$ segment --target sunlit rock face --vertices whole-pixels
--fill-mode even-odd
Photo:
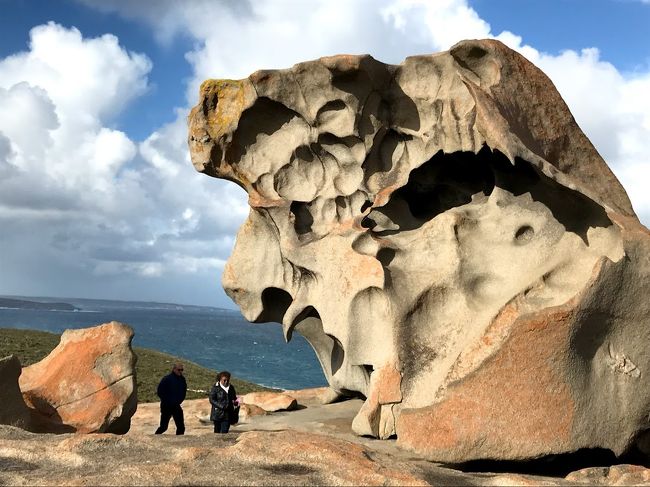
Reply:
[[[134,332],[128,325],[114,321],[93,327],[65,330],[57,347],[44,359],[23,369],[18,382],[24,399],[31,410],[31,422],[26,429],[42,433],[76,432],[81,433],[109,433],[124,434],[130,429],[130,420],[137,408],[137,396],[135,370],[136,359],[131,344]]]
[[[245,80],[208,80],[202,84],[199,103],[189,115],[189,143],[194,167],[205,174],[234,181],[247,191],[251,209],[223,275],[224,288],[250,321],[281,321],[287,340],[295,331],[305,336],[315,350],[331,387],[343,394],[361,393],[367,400],[352,424],[358,434],[387,438],[397,434],[398,443],[434,460],[453,462],[477,459],[522,459],[586,448],[608,448],[619,454],[626,450],[639,432],[649,428],[650,390],[642,384],[650,368],[650,302],[650,242],[648,230],[638,222],[625,191],[575,122],[550,80],[526,59],[495,40],[463,41],[447,52],[407,58],[401,65],[386,65],[368,56],[337,56],[301,63],[288,70],[258,71]]]

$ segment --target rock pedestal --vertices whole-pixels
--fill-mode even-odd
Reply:
[[[251,210],[223,273],[224,288],[250,322],[280,321],[288,341],[295,332],[302,334],[314,348],[331,387],[339,394],[362,394],[367,400],[352,425],[357,433],[385,438],[396,435],[399,444],[437,461],[460,462],[476,459],[524,459],[600,447],[622,454],[640,432],[649,429],[650,393],[642,377],[650,371],[650,232],[638,222],[624,189],[576,123],[551,81],[525,58],[495,40],[463,41],[445,53],[407,58],[401,65],[387,65],[367,56],[334,56],[299,64],[290,69],[259,71],[242,80],[208,80],[201,85],[199,102],[189,116],[189,144],[194,167],[205,174],[234,181],[248,193]]]

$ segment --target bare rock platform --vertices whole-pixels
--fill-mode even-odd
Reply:
[[[99,434],[34,434],[9,426],[0,426],[0,484],[7,485],[437,485],[611,485],[648,484],[649,470],[639,466],[621,465],[583,469],[569,474],[566,478],[517,473],[465,472],[421,459],[398,447],[394,440],[381,440],[355,435],[350,425],[362,404],[361,399],[328,404],[313,404],[298,410],[253,417],[233,427],[230,433],[223,435],[212,434],[212,427],[198,420],[208,408],[208,399],[184,402],[187,431],[182,437],[174,435],[173,421],[167,434],[153,435],[159,416],[159,403],[140,404],[127,435]]]

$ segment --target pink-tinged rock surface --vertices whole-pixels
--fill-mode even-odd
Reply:
[[[297,400],[299,405],[322,405],[329,404],[340,398],[340,393],[329,387],[317,387],[315,388],[311,388],[292,390],[285,390],[284,393],[289,395]]]
[[[385,466],[371,459],[366,448],[351,442],[317,434],[292,431],[282,431],[278,432],[248,432],[239,437],[238,443],[225,453],[233,458],[271,470],[286,468],[288,472],[302,472],[306,474],[314,471],[314,465],[319,465],[321,481],[323,485],[392,485],[417,486],[430,485],[427,481],[409,468],[400,467],[400,462],[393,466]]]
[[[261,407],[254,404],[241,404],[240,409],[239,417],[239,421],[242,422],[247,421],[257,416],[263,416],[268,414],[268,411],[267,411]]]
[[[128,431],[131,417],[135,412],[137,405],[135,370],[136,358],[131,347],[133,329],[116,321],[90,328],[64,331],[58,346],[43,360],[23,369],[19,381],[20,389],[27,404],[35,410],[33,430],[47,432],[75,431],[82,433],[104,432],[123,433]]]
[[[609,467],[596,467],[583,469],[573,472],[566,476],[566,480],[573,482],[589,485],[631,486],[634,485],[650,485],[650,470],[646,467],[634,465],[627,465],[616,465]]]
[[[36,435],[8,426],[0,426],[0,485],[370,485],[500,486],[541,485],[593,485],[610,483],[648,485],[643,468],[627,465],[580,470],[565,478],[516,473],[493,473],[486,471],[462,472],[420,459],[396,446],[394,441],[383,441],[354,435],[349,424],[362,403],[358,399],[325,405],[314,405],[295,411],[256,416],[250,423],[234,426],[228,434],[213,434],[211,426],[199,423],[196,413],[205,407],[205,400],[192,400],[185,405],[188,430],[184,436],[152,434],[158,419],[159,403],[142,404],[132,419],[132,427],[127,435],[97,434]]]
[[[623,187],[583,133],[549,78],[525,58],[494,39],[459,42],[447,52],[410,57],[398,65],[383,64],[369,56],[336,56],[300,63],[290,69],[259,71],[242,80],[207,80],[201,86],[199,102],[189,115],[189,145],[194,168],[210,176],[233,181],[248,192],[250,212],[223,273],[223,287],[251,322],[280,321],[287,341],[298,332],[313,346],[331,388],[340,395],[362,395],[366,400],[351,425],[358,434],[387,439],[397,435],[398,444],[430,459],[454,463],[477,459],[527,459],[600,447],[620,455],[629,449],[639,433],[649,429],[650,391],[642,382],[650,367],[650,232],[639,223]]]
[[[263,391],[261,392],[252,392],[243,396],[243,403],[247,405],[254,405],[268,412],[272,412],[284,410],[294,410],[297,406],[297,400],[293,397],[284,393],[280,393]]]

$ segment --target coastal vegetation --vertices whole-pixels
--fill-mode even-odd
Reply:
[[[136,370],[138,397],[138,402],[157,402],[156,390],[158,383],[162,377],[170,372],[174,362],[179,361],[183,363],[188,386],[187,399],[197,399],[206,397],[208,390],[214,382],[217,372],[185,359],[154,350],[138,347],[133,347],[134,352],[137,357]],[[0,329],[0,358],[13,354],[19,358],[23,366],[27,366],[42,360],[58,345],[60,336],[56,334],[42,331],[18,329]],[[256,391],[272,390],[262,386],[233,377],[233,384],[240,395]]]

